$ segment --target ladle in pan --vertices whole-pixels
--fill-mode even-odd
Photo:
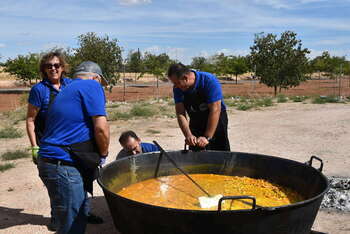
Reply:
[[[208,208],[219,205],[218,204],[221,197],[222,199],[223,195],[219,194],[214,196],[210,195],[206,190],[191,178],[185,171],[180,168],[177,164],[168,154],[156,141],[153,141],[155,145],[157,145],[160,150],[161,154],[161,155],[165,155],[170,162],[183,174],[196,186],[204,193],[208,196],[202,196],[198,198],[199,202],[201,208]],[[159,167],[160,159],[158,162],[155,176],[157,176],[157,174]]]

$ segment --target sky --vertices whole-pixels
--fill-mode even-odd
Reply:
[[[33,0],[0,0],[0,61],[26,54],[44,52],[55,47],[64,48],[78,48],[78,35],[93,31],[99,36],[107,36],[118,40],[118,45],[122,47],[124,57],[132,50],[147,51],[154,54],[166,53],[172,58],[187,64],[191,62],[193,57],[200,56],[206,57],[219,53],[227,55],[245,55],[249,54],[254,41],[254,36],[258,33],[272,33],[279,36],[283,32],[289,30],[297,32],[297,38],[302,41],[303,48],[307,48],[311,51],[310,58],[321,55],[323,51],[329,51],[332,56],[344,56],[350,61],[350,0],[59,0],[55,1]]]

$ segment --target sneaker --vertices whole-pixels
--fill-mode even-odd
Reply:
[[[104,222],[102,218],[93,214],[94,213],[88,213],[87,220],[88,223],[91,224],[102,224]]]
[[[47,227],[49,228],[47,229],[54,232],[55,231],[57,231],[57,225],[55,219],[52,217],[51,216],[50,222]]]

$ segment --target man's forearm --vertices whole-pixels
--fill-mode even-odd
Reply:
[[[109,124],[108,126],[107,120],[105,116],[101,116],[94,119],[94,132],[95,140],[99,150],[101,156],[104,156],[108,154],[108,151],[110,139]]]
[[[209,105],[209,113],[207,122],[207,126],[204,135],[206,137],[213,137],[217,128],[218,122],[220,117],[221,109],[221,102],[219,103],[217,103]]]
[[[192,133],[189,127],[189,123],[187,119],[184,115],[180,114],[178,114],[177,117],[178,123],[180,128],[182,132],[185,137],[186,138],[192,135]]]

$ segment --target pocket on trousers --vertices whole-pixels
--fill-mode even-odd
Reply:
[[[83,183],[82,177],[80,173],[77,169],[72,167],[73,168],[69,168],[71,169],[67,171],[67,178],[70,183],[74,183],[76,184]]]

